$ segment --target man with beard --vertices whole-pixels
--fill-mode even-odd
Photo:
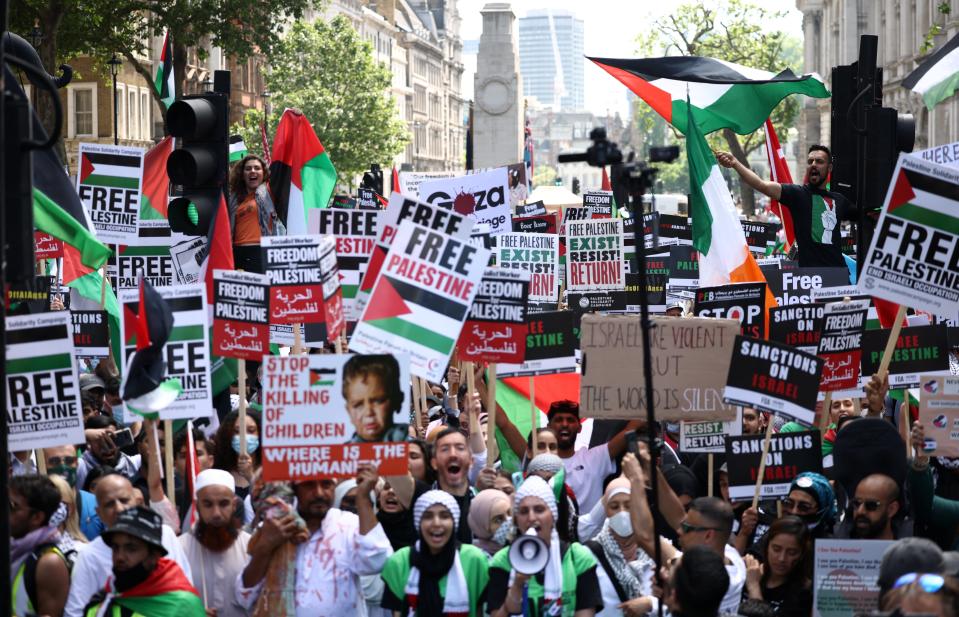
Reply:
[[[759,411],[751,407],[743,407],[742,414],[742,435],[764,434],[768,420],[765,413]]]
[[[370,494],[377,481],[377,471],[370,465],[360,465],[357,477],[357,515],[331,507],[336,482],[331,479],[301,481],[294,484],[297,512],[305,523],[307,539],[296,544],[294,558],[277,564],[273,554],[282,555],[286,544],[300,539],[301,531],[296,514],[291,512],[278,517],[268,515],[249,543],[250,560],[235,581],[237,601],[253,615],[269,606],[285,607],[287,617],[343,617],[367,614],[359,576],[380,573],[392,551],[389,541],[373,510]]]
[[[112,526],[101,535],[112,551],[112,575],[104,589],[93,598],[85,612],[86,617],[109,615],[116,617],[204,617],[206,613],[202,602],[181,569],[174,561],[165,558],[167,552],[163,544],[163,526],[161,517],[156,513],[140,505],[121,512]]]
[[[195,485],[195,496],[198,520],[193,530],[183,533],[178,539],[191,565],[193,586],[200,592],[207,609],[215,609],[217,617],[244,617],[247,613],[236,601],[233,584],[245,565],[250,534],[240,529],[240,520],[233,515],[240,502],[235,494],[235,480],[229,472],[217,469],[207,469],[197,475]]]
[[[68,617],[81,617],[84,613],[84,608],[90,601],[93,595],[104,588],[112,568],[112,552],[102,535],[89,543],[81,546],[72,571],[72,579],[69,596],[64,614]],[[134,488],[129,479],[117,473],[111,473],[100,478],[96,485],[97,513],[108,530],[117,522],[120,513],[142,504],[142,494]],[[172,529],[163,524],[162,529],[162,543],[171,559],[177,563],[189,579],[191,575],[190,565]]]
[[[91,469],[101,466],[109,466],[132,481],[137,475],[140,467],[141,455],[130,456],[121,451],[117,447],[113,440],[113,433],[119,430],[116,420],[106,415],[92,416],[85,424],[85,429],[108,429],[104,431],[92,431],[93,437],[88,437],[87,448],[78,464],[77,473],[77,486],[84,488],[87,475]]]
[[[727,152],[716,152],[716,159],[721,166],[734,169],[746,184],[789,209],[792,217],[798,248],[799,267],[846,267],[841,249],[840,220],[855,220],[858,214],[856,208],[841,194],[826,189],[832,167],[830,150],[825,146],[814,144],[808,150],[805,184],[799,185],[765,181]]]
[[[852,526],[849,530],[849,537],[857,539],[873,539],[894,540],[899,538],[893,526],[894,519],[901,508],[899,487],[892,478],[883,474],[872,474],[862,479],[857,486],[854,497],[850,502],[850,514],[847,519],[852,518]]]

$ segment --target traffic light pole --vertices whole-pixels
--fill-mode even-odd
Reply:
[[[856,83],[858,92],[853,100],[847,113],[848,120],[856,136],[858,157],[856,161],[856,182],[855,191],[858,216],[856,233],[857,233],[856,255],[857,275],[861,274],[866,252],[868,250],[866,228],[868,224],[867,218],[866,179],[868,166],[866,152],[867,137],[866,120],[868,110],[874,103],[873,93],[875,89],[878,37],[874,35],[862,35],[860,39],[859,57],[857,62],[858,72]]]
[[[0,531],[0,556],[8,557],[10,553],[9,518],[9,465],[7,413],[0,413],[0,471]],[[12,206],[6,192],[9,186],[6,175],[6,168],[9,157],[18,155],[14,150],[12,136],[8,134],[6,127],[7,113],[5,102],[6,96],[5,92],[0,92],[0,202],[0,212]],[[0,312],[0,401],[6,401],[6,337],[5,326],[6,308],[4,302]],[[11,564],[9,558],[0,558],[0,607],[6,609],[11,606]],[[0,0],[0,38],[7,32],[8,0]],[[6,247],[6,232],[5,217],[0,215],[0,252]],[[6,287],[6,261],[0,254],[0,284]],[[0,71],[5,71],[6,65],[2,46],[0,46]]]

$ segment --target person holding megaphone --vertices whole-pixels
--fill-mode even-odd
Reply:
[[[509,615],[580,617],[591,617],[604,608],[596,571],[597,562],[591,551],[577,542],[567,543],[561,541],[556,529],[558,509],[553,491],[542,477],[530,475],[514,494],[514,514],[517,536],[512,545],[497,552],[490,564],[487,603],[492,617],[505,617]]]

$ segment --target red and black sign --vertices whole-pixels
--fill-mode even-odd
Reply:
[[[75,357],[79,359],[90,358],[103,358],[109,355],[109,347],[110,343],[107,316],[106,311],[98,310],[71,310],[71,314],[75,352]]]
[[[59,240],[50,235],[43,232],[34,231],[35,249],[35,260],[58,258],[63,257],[63,243]]]
[[[752,252],[764,253],[769,243],[775,242],[776,236],[776,232],[779,226],[778,224],[758,222],[759,221],[741,221],[747,245]]]
[[[685,216],[665,214],[660,214],[658,220],[658,234],[660,238],[677,238],[681,244],[691,244],[692,240],[692,230],[691,219]]]
[[[824,308],[823,304],[814,304],[810,305],[796,305],[772,307],[769,312],[769,340],[805,349],[811,352],[818,348],[821,333]]]
[[[741,323],[743,335],[758,338],[765,338],[765,283],[742,283],[713,287],[703,287],[696,290],[694,313],[696,316],[735,319]]]
[[[526,354],[526,306],[530,276],[528,272],[521,270],[497,268],[487,268],[473,302],[457,343],[458,356],[461,360],[521,364]]]
[[[862,340],[869,304],[865,302],[850,303],[842,302],[834,302],[825,306],[822,333],[818,348],[817,354],[824,362],[820,390],[826,392],[858,389],[859,382],[862,348]]]
[[[257,361],[261,361],[263,356],[269,354],[269,282],[267,276],[253,273],[224,270],[214,270],[214,296],[213,347],[212,351],[214,355]]]
[[[822,473],[821,437],[818,430],[778,434],[771,437],[760,495],[761,499],[783,497],[787,495],[792,482],[799,474],[807,471]],[[732,501],[745,501],[753,498],[760,468],[765,435],[726,436],[726,461],[729,484],[729,496]]]
[[[264,271],[270,281],[270,324],[316,323],[324,321],[323,276],[320,265],[321,252],[319,236],[268,236],[261,239],[261,249],[263,257]]]
[[[557,233],[556,218],[556,214],[541,214],[536,215],[517,217],[512,220],[512,227],[514,232],[539,233],[546,233],[553,234]]]

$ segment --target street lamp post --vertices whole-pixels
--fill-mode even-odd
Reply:
[[[114,52],[111,58],[108,62],[110,66],[110,70],[112,77],[113,96],[114,136],[114,146],[118,145],[118,100],[117,77],[122,61],[118,58]]]

